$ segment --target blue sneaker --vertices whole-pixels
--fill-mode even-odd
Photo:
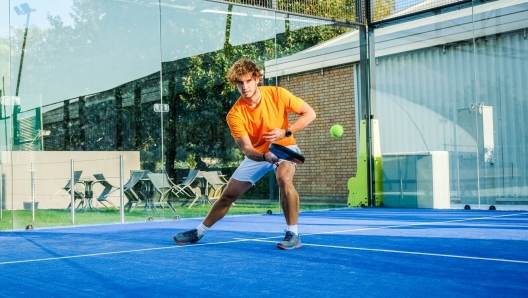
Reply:
[[[197,229],[193,229],[188,231],[177,233],[173,238],[176,243],[180,245],[183,245],[187,243],[195,243],[199,241],[203,236],[204,235],[198,236],[198,232]]]
[[[300,237],[294,233],[290,231],[285,231],[286,233],[284,239],[276,244],[279,249],[288,250],[294,249],[296,248],[300,248],[302,245]]]

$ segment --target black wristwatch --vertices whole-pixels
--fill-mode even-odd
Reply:
[[[285,137],[289,137],[292,136],[292,132],[289,128],[285,128]]]

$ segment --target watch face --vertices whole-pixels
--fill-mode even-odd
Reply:
[[[292,133],[287,127],[285,130],[285,136],[288,137],[292,135]]]

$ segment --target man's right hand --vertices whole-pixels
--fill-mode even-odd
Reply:
[[[274,164],[278,162],[279,162],[279,158],[271,152],[267,152],[266,154],[265,152],[265,159],[266,161],[271,163]]]

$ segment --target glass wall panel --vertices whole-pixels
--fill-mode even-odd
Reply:
[[[337,37],[351,29],[333,27],[331,22],[279,14],[266,10],[205,1],[180,1],[162,1],[161,41],[163,65],[163,100],[169,107],[164,133],[165,157],[165,167],[169,176],[179,184],[195,170],[203,172],[218,172],[228,179],[242,160],[243,156],[231,135],[225,119],[230,108],[239,97],[238,91],[226,81],[225,75],[234,62],[242,58],[252,59],[265,68],[263,85],[277,85],[287,87],[286,83],[289,79],[277,76],[277,59],[283,58],[295,61],[302,58],[295,56],[300,52]],[[262,179],[236,202],[229,214],[280,212],[278,189],[273,172]],[[332,200],[335,193],[325,196],[318,194],[314,185],[301,191],[307,183],[318,184],[309,174],[313,172],[307,164],[298,167],[296,184],[300,192],[302,208],[320,208],[325,205],[325,198]],[[183,208],[177,211],[182,216],[205,215],[210,208],[206,200],[215,196],[211,186],[199,173],[196,184],[202,196],[192,208],[197,212],[188,213],[189,201],[184,195],[175,199]],[[301,83],[292,85],[292,92],[313,105],[319,104],[308,96],[307,90],[303,91]],[[310,159],[317,160],[318,154],[326,155],[306,145],[306,151]],[[316,128],[313,123],[311,132],[329,137],[327,127]],[[346,179],[341,185],[341,206],[346,205]],[[299,143],[309,135],[308,130],[295,136]],[[290,123],[296,120],[295,115],[290,115]],[[353,86],[352,70],[350,70],[350,82]],[[315,68],[311,72],[319,73],[321,69]],[[307,73],[298,72],[299,79]],[[317,198],[306,202],[304,198]],[[313,205],[315,201],[321,205]]]
[[[295,136],[308,161],[297,169],[295,183],[301,197],[301,210],[345,206],[349,191],[347,182],[357,171],[355,104],[356,69],[353,59],[335,51],[357,51],[356,30],[333,22],[275,13],[268,10],[204,1],[161,1],[154,3],[132,1],[60,0],[62,1],[8,2],[0,19],[0,66],[3,102],[0,126],[1,165],[2,229],[24,229],[29,223],[36,228],[63,225],[156,220],[204,216],[223,189],[205,179],[204,171],[218,174],[219,184],[225,184],[243,158],[232,137],[225,121],[226,114],[239,96],[235,88],[227,83],[224,75],[233,62],[241,58],[253,59],[264,68],[263,85],[283,86],[310,104],[318,114],[317,120]],[[279,194],[275,177],[271,172],[245,194],[229,214],[280,212]],[[343,124],[346,133],[340,138],[332,138],[328,132],[332,124]],[[187,180],[194,180],[182,193],[175,185],[184,187]],[[120,198],[118,188],[124,183],[125,196]],[[290,123],[298,116],[291,114]]]
[[[524,131],[517,128],[524,126],[521,115],[526,111],[526,100],[521,81],[526,81],[526,31],[525,27],[527,6],[524,2],[476,2],[459,7],[442,9],[428,16],[375,30],[376,59],[375,63],[376,101],[375,114],[379,120],[379,127],[383,173],[384,205],[391,207],[409,207],[408,197],[412,198],[412,207],[439,208],[507,208],[513,204],[526,204],[525,180],[526,164],[523,153],[526,146]]]
[[[241,58],[252,59],[263,66],[266,59],[275,59],[275,14],[268,11],[205,1],[162,1],[161,41],[163,66],[163,100],[169,107],[165,129],[165,166],[168,175],[176,183],[182,183],[196,171],[199,171],[191,186],[199,196],[190,198],[183,192],[175,199],[179,216],[205,216],[213,203],[225,188],[226,182],[242,160],[243,156],[230,133],[226,120],[227,113],[239,96],[238,91],[228,83],[225,77],[228,70],[234,62]],[[228,214],[265,213],[268,209],[275,213],[279,211],[276,198],[270,196],[270,191],[276,193],[274,179],[266,175],[238,201]],[[255,208],[257,202],[259,207]]]
[[[356,28],[329,21],[278,13],[276,21],[277,30],[276,43],[276,60],[267,62],[266,77],[275,84],[288,90],[308,103],[317,113],[317,119],[302,130],[294,135],[295,139],[306,159],[305,163],[297,167],[294,183],[299,194],[302,208],[311,209],[338,208],[346,207],[349,194],[349,180],[356,176],[358,169],[357,157],[355,104],[355,74],[354,55],[358,49]],[[333,137],[330,133],[331,127],[337,124],[342,125],[344,132],[341,137]],[[290,125],[298,119],[298,115],[290,114]]]
[[[11,130],[10,122],[10,118],[6,116],[8,107],[4,103],[4,96],[7,96],[6,89],[6,83],[8,87],[9,85],[10,74],[9,67],[9,1],[2,1],[0,4],[0,98],[1,102],[0,109],[0,229],[8,229],[12,228],[12,216],[10,212],[5,211],[7,193],[5,191],[5,187],[6,181],[3,173],[8,170],[5,165],[5,161],[8,157],[7,149],[9,146],[10,140],[7,133]]]
[[[452,204],[478,204],[479,161],[478,130],[475,125],[479,108],[475,98],[472,6],[453,12],[449,12],[389,26],[375,30],[375,101],[374,114],[379,122],[379,137],[383,170],[382,180],[384,207],[449,208]]]
[[[154,109],[154,104],[161,101],[160,72],[159,5],[130,1],[84,1],[62,0],[58,1],[11,1],[7,10],[9,14],[10,53],[8,66],[6,92],[18,100],[4,117],[12,121],[12,127],[3,124],[2,140],[12,137],[13,143],[5,148],[11,152],[2,164],[4,175],[6,202],[5,208],[12,212],[13,229],[22,229],[28,224],[38,227],[77,224],[91,224],[137,220],[145,221],[149,217],[164,218],[164,212],[153,212],[152,205],[162,206],[156,199],[151,185],[143,186],[150,192],[141,197],[141,207],[121,218],[119,191],[121,171],[126,184],[132,171],[161,169],[162,151],[162,124],[160,116]],[[75,191],[71,190],[69,182],[73,178]],[[124,196],[123,205],[131,200]],[[68,207],[73,201],[75,208]]]
[[[0,4],[0,96],[6,96],[6,89],[5,91],[6,82],[9,86],[9,3],[6,1],[2,1]],[[4,117],[4,105],[2,102],[2,106],[1,117]]]
[[[528,46],[526,24],[528,17],[528,6],[525,0],[494,4],[475,6],[475,32],[475,85],[476,103],[478,107],[477,124],[480,152],[478,158],[480,167],[479,171],[480,203],[517,208],[521,205],[528,206],[528,161],[525,153],[527,148],[527,123],[524,116],[528,110],[528,94],[525,89],[528,78]],[[503,19],[507,16],[508,21]]]

